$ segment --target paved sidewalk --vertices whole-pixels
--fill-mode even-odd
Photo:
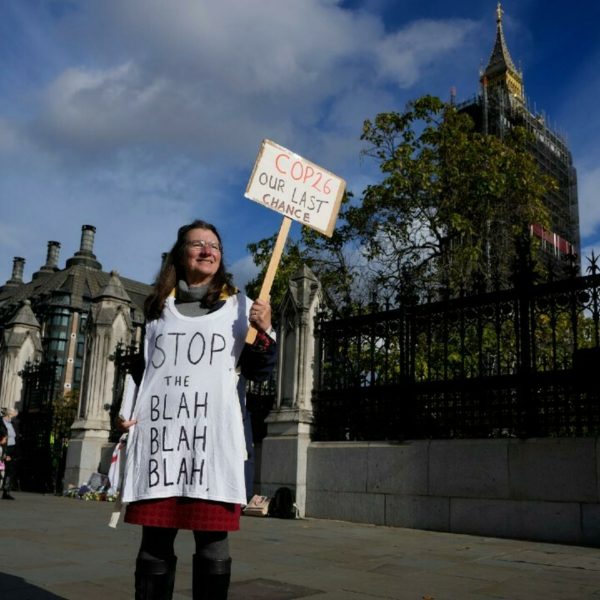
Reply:
[[[512,600],[600,600],[600,553],[598,549],[440,533],[311,519],[291,521],[243,517],[241,531],[230,536],[234,566],[230,600],[358,600],[362,599],[451,600],[501,599]],[[133,598],[133,572],[139,537],[139,527],[122,524],[115,530],[106,526],[114,504],[16,492],[16,501],[0,501],[0,600],[123,600]],[[179,557],[175,600],[191,599],[191,556],[193,552],[193,538],[189,532],[181,532],[176,542],[176,550]]]

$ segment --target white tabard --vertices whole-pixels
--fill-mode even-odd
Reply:
[[[145,499],[178,496],[246,504],[244,465],[246,451],[241,411],[236,387],[238,379],[236,368],[243,346],[248,327],[248,314],[251,301],[241,293],[227,299],[223,307],[212,313],[199,317],[186,317],[177,311],[173,298],[169,297],[160,318],[147,324],[144,350],[146,367],[138,393],[133,416],[138,423],[130,429],[127,444],[127,456],[122,501],[129,502]]]

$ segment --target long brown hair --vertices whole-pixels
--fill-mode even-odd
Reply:
[[[209,230],[217,237],[221,250],[221,259],[218,269],[209,282],[208,290],[203,303],[210,307],[216,302],[223,291],[229,294],[234,294],[236,290],[231,281],[231,275],[225,269],[221,238],[215,226],[202,220],[196,220],[191,223],[180,227],[178,231],[177,240],[164,260],[152,293],[146,299],[144,305],[144,314],[148,320],[153,320],[158,318],[162,312],[166,299],[175,287],[180,279],[185,279],[185,272],[183,266],[184,251],[188,232],[195,229]]]

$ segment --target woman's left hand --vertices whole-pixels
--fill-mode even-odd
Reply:
[[[271,327],[271,308],[270,303],[264,300],[258,299],[251,305],[249,322],[260,332],[267,332]]]
[[[127,432],[131,427],[137,423],[137,420],[134,419],[130,420],[126,420],[119,416],[117,419],[116,423],[117,425],[117,429],[122,432]]]

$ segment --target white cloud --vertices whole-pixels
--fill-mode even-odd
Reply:
[[[232,274],[234,283],[239,289],[244,290],[247,283],[257,275],[259,271],[258,267],[255,265],[251,256],[246,256],[236,261],[231,265],[227,265],[228,269]]]
[[[105,268],[118,270],[122,275],[148,280],[154,276],[162,252],[170,247],[177,226],[199,216],[234,231],[252,209],[238,205],[261,139],[269,137],[347,178],[350,183],[367,181],[373,169],[359,163],[361,121],[380,111],[400,108],[396,85],[410,86],[434,64],[438,69],[454,60],[447,51],[461,49],[471,25],[468,21],[419,21],[389,34],[379,16],[343,9],[337,1],[228,0],[216,3],[193,0],[88,0],[55,21],[47,19],[40,28],[44,44],[29,47],[30,53],[42,47],[44,55],[30,57],[36,65],[51,64],[52,71],[39,77],[19,121],[5,117],[0,123],[0,199],[4,229],[0,229],[0,249],[4,254],[25,255],[32,270],[44,263],[47,239],[63,241],[63,260],[78,249],[81,224],[97,226],[96,253]],[[272,219],[265,215],[241,232],[228,247],[238,246],[230,255],[242,281],[254,275],[249,259],[238,261],[248,242],[271,234]],[[0,273],[10,272],[10,264],[1,264]]]
[[[600,236],[600,116],[596,107],[598,94],[600,94],[600,74],[597,67],[600,60],[600,49],[580,57],[580,61],[574,65],[573,73],[568,74],[567,86],[561,92],[561,104],[558,109],[556,119],[562,129],[567,132],[567,142],[573,155],[574,166],[577,170],[581,238],[583,243],[599,245],[597,240]],[[591,246],[581,252],[584,256],[591,251]]]
[[[175,151],[198,156],[202,161],[219,162],[225,156],[242,165],[261,138],[270,136],[282,142],[299,139],[300,146],[319,133],[322,126],[331,127],[326,110],[333,110],[340,101],[352,112],[353,97],[360,103],[366,89],[376,96],[376,85],[388,82],[407,87],[414,83],[429,64],[443,59],[449,49],[459,47],[473,24],[468,21],[418,21],[395,33],[386,35],[381,20],[365,13],[352,13],[331,2],[311,0],[301,3],[280,1],[200,3],[195,0],[175,0],[166,6],[164,2],[143,0],[91,2],[72,24],[66,19],[62,32],[73,39],[84,36],[99,41],[100,55],[93,66],[73,66],[59,75],[42,96],[39,124],[46,145],[85,158],[141,144],[169,146]],[[127,48],[127,61],[112,62],[112,46]]]
[[[434,21],[428,20],[421,20],[412,23],[403,29],[391,35],[386,36],[376,47],[376,54],[378,58],[380,77],[391,80],[403,88],[410,87],[421,77],[424,69],[429,66],[442,55],[458,47],[464,43],[466,37],[474,28],[474,22],[466,20]]]
[[[580,227],[581,237],[585,238],[599,233],[600,225],[600,166],[589,170],[581,169],[578,174],[579,211],[580,215]]]
[[[0,156],[3,162],[19,159],[34,151],[34,148],[25,134],[14,124],[9,120],[0,117]]]
[[[49,87],[45,95],[45,110],[41,125],[55,128],[66,136],[100,144],[108,136],[116,136],[122,142],[132,137],[139,141],[141,133],[146,131],[139,126],[152,115],[147,112],[153,111],[160,98],[164,83],[159,79],[145,81],[135,64],[129,62],[104,71],[94,71],[71,68],[60,75]]]
[[[12,153],[19,142],[18,134],[8,121],[0,118],[0,155]]]

